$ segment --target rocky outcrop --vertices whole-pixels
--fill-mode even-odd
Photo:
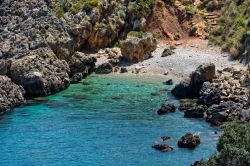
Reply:
[[[158,115],[162,115],[170,112],[175,112],[176,110],[176,108],[173,103],[167,101],[163,104],[162,104],[161,108],[157,111]]]
[[[215,76],[215,65],[211,63],[207,63],[201,65],[191,74],[189,78],[183,80],[178,84],[175,87],[175,88],[171,91],[173,95],[179,98],[184,98],[197,97],[199,94],[199,92],[202,87],[204,82],[209,81],[211,81]]]
[[[24,103],[25,99],[24,98],[25,93],[24,89],[20,86],[15,84],[11,81],[11,79],[6,76],[0,76],[0,114],[2,114],[8,111],[12,108],[16,106],[18,106]]]
[[[69,86],[70,82],[68,73],[70,73],[69,67],[66,61],[58,59],[51,49],[47,48],[41,48],[31,52],[29,55],[19,59],[13,60],[10,69],[10,75],[12,80],[17,84],[22,86],[26,91],[27,95],[34,96],[42,96],[49,95],[56,92],[63,90]]]
[[[149,58],[150,57],[152,52],[156,49],[156,42],[152,34],[151,33],[135,32],[130,32],[128,35],[126,40],[122,41],[121,42],[121,52],[124,58],[129,61],[134,62],[139,62]]]
[[[188,133],[183,136],[181,138],[178,142],[178,146],[182,148],[188,148],[192,149],[195,148],[199,143],[200,145],[200,137],[198,135],[194,135],[190,133]]]

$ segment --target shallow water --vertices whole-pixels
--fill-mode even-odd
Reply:
[[[67,165],[116,166],[160,166],[164,165],[171,166],[182,166],[189,165],[193,162],[202,158],[206,159],[216,151],[216,147],[217,137],[212,134],[216,129],[211,127],[202,120],[188,119],[184,119],[181,112],[172,113],[162,116],[156,115],[156,110],[165,99],[174,99],[169,93],[170,86],[163,85],[161,78],[147,78],[138,76],[116,75],[108,75],[102,76],[94,75],[89,77],[81,83],[73,85],[63,92],[47,97],[47,101],[40,100],[40,103],[24,105],[5,115],[0,118],[0,138],[1,142],[0,151],[0,166],[14,166],[18,165],[30,166],[37,165],[41,166],[54,165]],[[196,132],[200,134],[202,143],[195,150],[182,149],[178,148],[176,144],[178,139],[187,132]],[[168,143],[176,149],[172,152],[162,153],[151,148],[154,143],[160,143],[159,136],[169,136],[172,138]]]

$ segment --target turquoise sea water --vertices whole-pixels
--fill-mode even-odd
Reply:
[[[39,103],[24,105],[5,115],[0,117],[0,166],[46,166],[50,165],[54,166],[83,166],[174,166],[188,166],[193,162],[202,158],[206,159],[216,151],[216,147],[217,137],[212,134],[216,129],[211,127],[202,120],[188,119],[183,118],[183,114],[179,111],[162,116],[156,114],[157,109],[165,99],[170,99],[178,103],[169,93],[171,87],[163,84],[163,80],[156,78],[148,78],[140,76],[116,75],[108,75],[102,76],[94,75],[89,77],[81,83],[73,85],[63,92],[47,97],[48,100]],[[178,148],[176,144],[179,138],[187,132],[196,132],[200,133],[202,143],[195,150],[182,149]],[[176,149],[172,152],[162,153],[151,148],[154,143],[160,143],[159,136],[169,136],[172,138],[168,143]]]

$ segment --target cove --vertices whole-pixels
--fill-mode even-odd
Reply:
[[[93,75],[82,81],[82,83],[72,85],[66,90],[57,94],[48,97],[44,100],[34,103],[29,102],[29,104],[16,108],[11,112],[0,117],[0,138],[1,142],[0,151],[0,166],[6,166],[63,165],[120,166],[160,166],[164,165],[173,166],[182,166],[189,165],[197,160],[206,159],[216,151],[216,145],[218,137],[212,134],[216,129],[210,126],[202,120],[183,118],[183,113],[179,111],[162,116],[157,115],[156,111],[162,103],[167,99],[173,100],[176,103],[180,102],[170,95],[170,89],[173,87],[162,84],[165,79],[142,76],[120,75],[114,75]],[[195,150],[182,149],[177,147],[177,140],[187,132],[199,133],[201,137],[201,143]],[[154,150],[151,146],[156,143],[161,143],[160,136],[170,136],[171,140],[167,143],[176,149],[172,152],[164,153]]]

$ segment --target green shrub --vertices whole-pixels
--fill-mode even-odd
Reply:
[[[224,134],[220,137],[219,142],[217,146],[218,154],[211,157],[208,161],[203,163],[204,166],[249,166],[250,164],[250,128],[249,124],[246,124],[242,122],[231,122],[231,123],[227,125],[224,131]]]

